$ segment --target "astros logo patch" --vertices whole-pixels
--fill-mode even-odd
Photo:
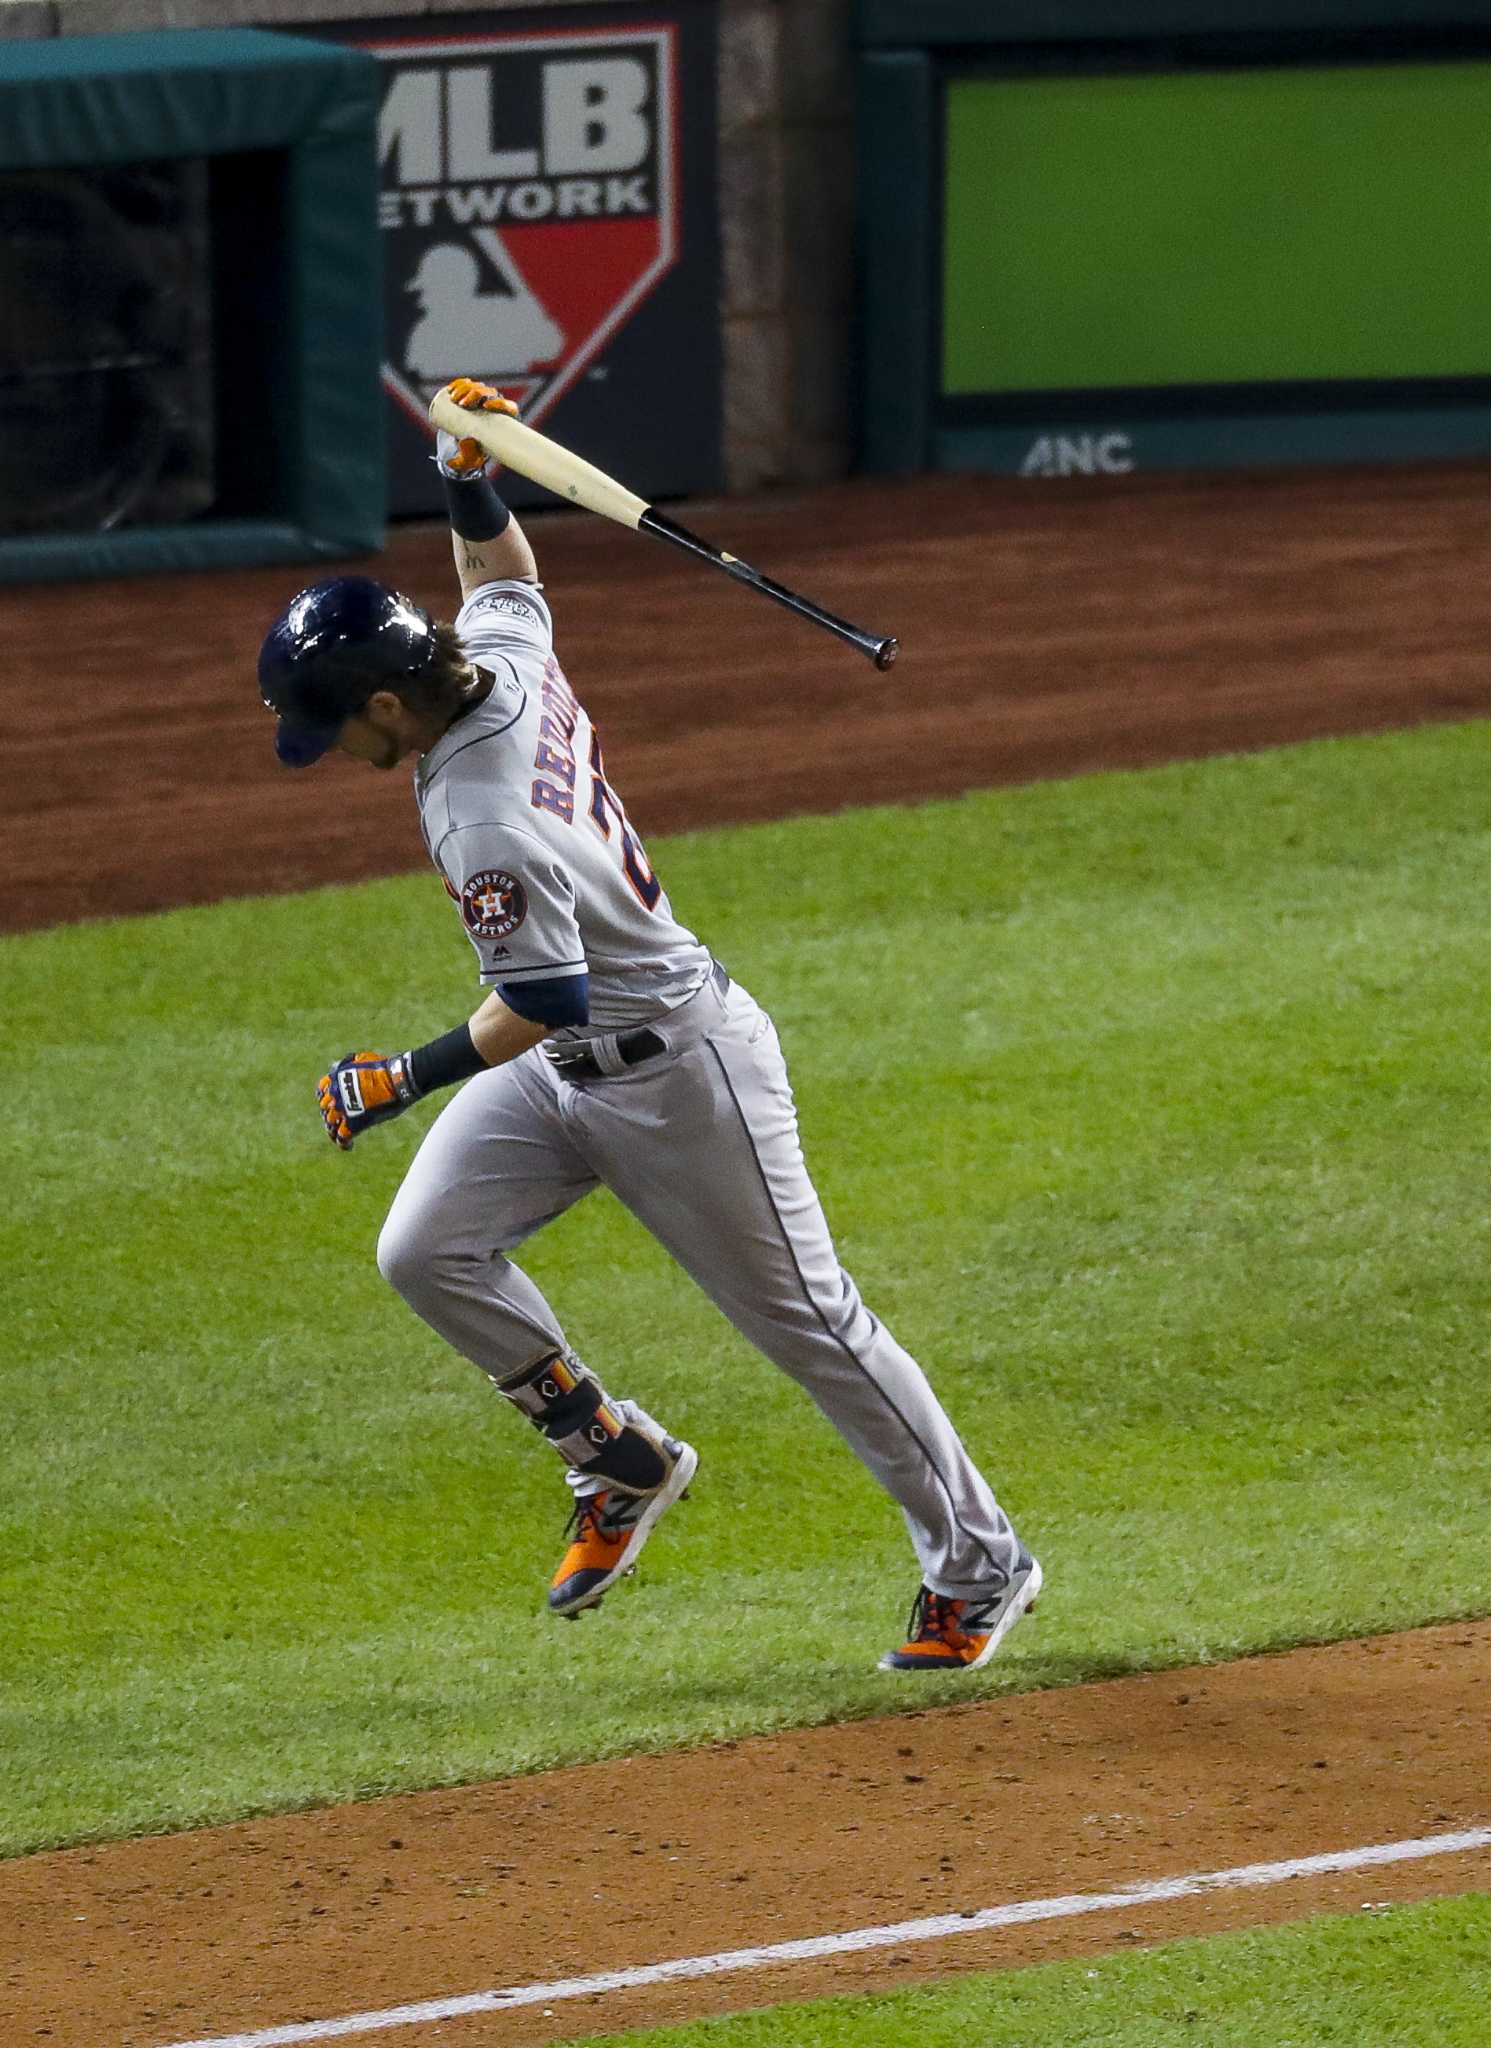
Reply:
[[[464,922],[474,937],[485,939],[506,938],[522,924],[527,914],[526,892],[517,878],[502,870],[482,870],[470,877],[464,885],[461,896],[461,909]]]

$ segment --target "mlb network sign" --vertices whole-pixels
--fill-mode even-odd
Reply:
[[[619,9],[585,27],[557,26],[482,32],[356,35],[387,67],[379,128],[380,220],[385,249],[387,352],[384,385],[428,456],[428,399],[450,377],[463,373],[494,382],[520,401],[526,421],[540,426],[567,396],[613,374],[606,358],[680,264],[687,242],[681,171],[684,119],[680,21],[658,12],[634,23]],[[717,348],[676,330],[683,301],[698,297],[713,321],[714,276],[710,233],[704,290],[676,292],[667,314],[667,342],[649,372],[637,343],[612,403],[666,403],[669,375],[679,378],[679,359],[713,362]],[[396,494],[401,449],[410,484],[427,494],[428,479],[414,478],[407,434],[394,447]],[[712,103],[708,162],[689,165],[713,205]],[[592,437],[584,452],[603,461]]]

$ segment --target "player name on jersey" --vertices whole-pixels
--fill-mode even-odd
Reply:
[[[531,803],[536,808],[549,810],[569,823],[573,822],[576,767],[573,745],[579,709],[576,697],[552,656],[546,664],[541,689],[542,712],[539,742],[534,754],[534,765],[540,772],[532,784]]]

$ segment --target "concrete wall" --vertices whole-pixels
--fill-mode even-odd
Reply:
[[[849,335],[852,292],[852,68],[849,45],[850,0],[719,0],[719,102],[725,458],[730,489],[749,490],[765,483],[817,480],[843,475],[851,460]],[[160,28],[301,25],[360,18],[465,12],[493,17],[512,10],[516,0],[0,0],[0,40]]]

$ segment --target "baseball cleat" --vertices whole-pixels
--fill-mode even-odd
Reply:
[[[1000,1591],[980,1598],[955,1599],[937,1594],[924,1585],[918,1592],[908,1627],[908,1641],[879,1658],[879,1669],[907,1671],[967,1671],[984,1665],[1019,1618],[1034,1608],[1044,1580],[1039,1563],[1022,1548],[1011,1578]]]
[[[661,1515],[683,1496],[698,1467],[698,1452],[678,1439],[664,1437],[658,1445],[671,1467],[661,1486],[641,1495],[613,1488],[577,1499],[570,1521],[572,1539],[549,1586],[548,1605],[551,1614],[573,1618],[598,1604],[611,1587],[635,1568],[637,1558]]]

